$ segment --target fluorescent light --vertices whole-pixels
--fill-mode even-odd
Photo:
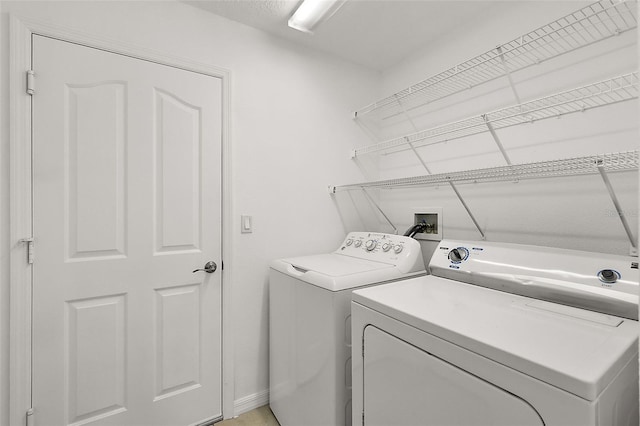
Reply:
[[[304,0],[288,21],[288,26],[297,30],[308,33],[312,33],[312,29],[322,20],[330,17],[341,7],[345,0]]]

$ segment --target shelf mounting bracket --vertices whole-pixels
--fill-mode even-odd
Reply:
[[[420,155],[415,148],[412,142],[409,142],[408,138],[405,137],[405,140],[407,140],[407,143],[425,170],[426,170],[427,174],[432,174],[430,170]]]
[[[397,229],[388,217],[376,202],[370,195],[366,190],[366,188],[362,187],[361,189],[366,197],[375,207],[388,223],[393,229],[395,235],[399,234]]]
[[[453,182],[449,181],[451,187],[480,234],[483,240],[486,240],[485,235],[470,209],[457,189],[457,188]],[[409,146],[427,172],[427,174],[431,174],[431,172],[422,158],[415,148],[412,142],[410,142],[408,138],[405,138]],[[506,153],[493,129],[487,119],[483,116],[487,125],[494,136],[494,138],[505,158],[508,163],[511,164]],[[418,132],[418,128],[413,121],[400,100],[396,94],[396,100],[398,104],[402,109],[403,112],[412,126],[415,132]],[[391,223],[388,218],[385,217],[390,224]],[[378,208],[384,216],[384,213]],[[505,69],[506,71],[506,64]]]
[[[610,197],[613,203],[618,216],[626,233],[630,243],[633,251],[637,250],[637,244],[629,225],[625,214],[620,205],[610,181],[602,163],[602,160],[597,160],[597,168],[601,176],[606,187]]]
[[[370,139],[376,143],[380,142],[379,138],[376,136],[376,132],[373,131],[363,120],[358,117],[357,112],[355,112],[353,118],[354,120],[363,131]],[[351,158],[353,159],[357,156],[355,148],[351,154]]]
[[[431,174],[430,170],[414,146],[412,142],[409,141],[408,137],[404,137],[408,145],[411,149],[425,170],[426,170],[427,174]],[[396,93],[395,97],[398,104],[401,108],[404,114],[414,130],[417,134],[418,130],[416,125]]]
[[[501,44],[495,48],[496,49],[501,61],[503,66],[505,75],[507,78],[510,85],[512,91],[518,104],[522,103],[520,98],[516,90],[515,85],[512,78],[511,73],[505,60]]]
[[[453,182],[450,181],[448,182],[466,211],[482,238],[482,241],[486,239],[485,235],[470,209],[462,197],[457,188]]]
[[[483,114],[482,117],[489,131],[497,145],[505,160],[507,164],[508,165],[512,165],[512,164],[496,132],[488,118],[486,114]]]

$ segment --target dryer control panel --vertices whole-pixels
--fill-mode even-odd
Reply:
[[[442,240],[429,262],[429,269],[433,275],[513,293],[637,320],[638,314],[639,273],[637,259],[630,257],[547,247],[502,243],[493,243],[474,241],[462,241]]]
[[[421,249],[419,242],[412,238],[403,236],[382,233],[360,232],[350,232],[335,253],[394,265],[404,272],[413,272],[425,269]]]

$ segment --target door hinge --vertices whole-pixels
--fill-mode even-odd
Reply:
[[[33,408],[29,408],[26,413],[26,426],[33,426],[34,424],[34,410]]]
[[[34,262],[35,252],[34,241],[33,237],[28,237],[30,238],[24,238],[19,240],[19,242],[27,244],[27,260],[28,264],[33,264]]]
[[[35,93],[35,74],[33,70],[28,70],[26,73],[26,90],[27,94],[32,95]]]

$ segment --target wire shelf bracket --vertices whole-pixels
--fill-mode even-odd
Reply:
[[[630,242],[631,246],[631,253],[636,253],[635,255],[637,256],[637,243],[635,238],[632,232],[628,222],[625,214],[621,207],[611,183],[606,172],[603,164],[599,163],[597,166],[597,169],[601,176],[619,218]]]
[[[486,114],[481,116],[484,120],[489,132],[490,132],[507,165],[512,165],[511,161],[494,128]]]
[[[416,157],[428,174],[432,174],[430,170],[426,163],[416,149],[412,142],[407,139],[407,144],[413,152]],[[418,130],[415,123],[402,103],[401,99],[398,97],[397,102],[401,108],[404,114],[416,133]]]
[[[482,240],[486,239],[485,235],[477,221],[475,217],[466,203],[453,182],[449,181],[450,186],[466,211],[468,215],[472,221],[478,232],[480,233]]]
[[[504,55],[502,51],[502,46],[497,46],[496,49],[502,63],[504,69],[504,73],[509,83],[511,89],[513,93],[517,104],[522,103],[517,91],[508,65],[505,60]]]
[[[367,191],[365,188],[361,188],[363,192],[367,199],[368,199],[384,218],[393,229],[395,235],[399,234],[397,229],[389,218],[380,207]]]

